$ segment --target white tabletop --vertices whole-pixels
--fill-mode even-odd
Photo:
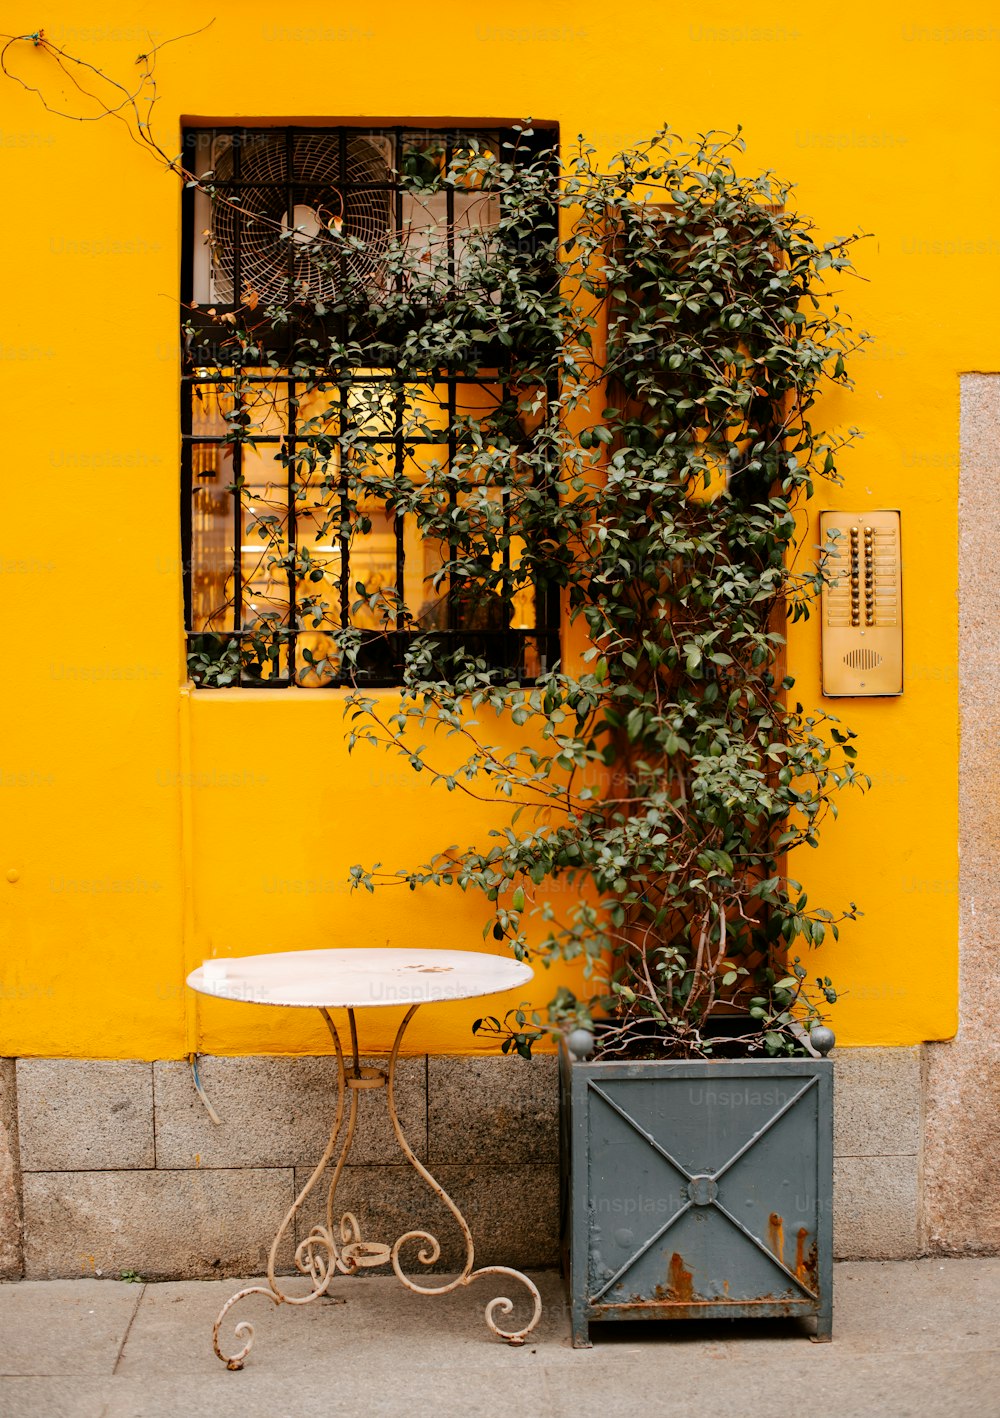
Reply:
[[[275,953],[209,960],[187,977],[188,986],[206,995],[252,1003],[298,1007],[383,1007],[459,999],[498,993],[526,984],[535,974],[530,966],[507,957],[466,951],[381,948],[335,948]]]

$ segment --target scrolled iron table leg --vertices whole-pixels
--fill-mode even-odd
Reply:
[[[354,1009],[348,1009],[352,1048],[351,1069],[347,1069],[339,1035],[327,1008],[321,1009],[336,1049],[338,1089],[336,1113],[324,1153],[279,1226],[268,1255],[267,1284],[244,1287],[225,1302],[213,1329],[213,1351],[232,1370],[241,1369],[254,1344],[254,1325],[242,1320],[235,1326],[236,1339],[245,1341],[239,1351],[227,1356],[220,1343],[220,1330],[229,1311],[245,1298],[259,1293],[275,1304],[305,1305],[325,1295],[335,1274],[353,1274],[363,1268],[376,1268],[390,1263],[398,1280],[412,1292],[429,1296],[446,1294],[488,1275],[505,1276],[525,1286],[534,1306],[529,1321],[518,1329],[505,1329],[495,1317],[511,1315],[515,1304],[507,1296],[498,1296],[485,1305],[485,1319],[492,1332],[513,1346],[522,1344],[541,1318],[542,1306],[539,1290],[525,1274],[506,1266],[475,1267],[474,1238],[462,1212],[414,1153],[401,1127],[395,1097],[396,1070],[402,1038],[419,1005],[411,1006],[400,1025],[391,1050],[387,1072],[360,1066]],[[424,1266],[434,1265],[442,1253],[438,1239],[428,1232],[414,1229],[399,1236],[392,1245],[364,1240],[356,1215],[347,1211],[335,1222],[335,1199],[339,1181],[354,1142],[360,1092],[386,1087],[387,1108],[396,1139],[408,1162],[450,1211],[461,1231],[465,1248],[465,1261],[460,1275],[440,1285],[421,1285],[403,1271],[399,1253],[407,1243],[421,1242],[416,1259]],[[307,1294],[291,1294],[280,1285],[275,1273],[279,1248],[286,1233],[333,1158],[343,1125],[348,1093],[350,1102],[346,1133],[328,1189],[324,1223],[315,1225],[295,1250],[295,1268],[311,1282]]]
[[[515,1307],[509,1297],[499,1296],[487,1303],[484,1313],[486,1321],[492,1332],[512,1345],[521,1345],[540,1320],[542,1309],[541,1297],[534,1283],[522,1273],[510,1267],[492,1266],[475,1269],[474,1243],[469,1226],[457,1205],[415,1155],[402,1130],[395,1101],[395,1075],[399,1051],[404,1034],[418,1007],[414,1004],[406,1014],[397,1032],[389,1060],[387,1102],[390,1119],[399,1146],[411,1165],[453,1215],[463,1235],[466,1256],[461,1275],[440,1286],[421,1285],[405,1274],[400,1261],[400,1250],[409,1242],[417,1241],[425,1243],[417,1254],[418,1261],[425,1266],[433,1265],[440,1256],[440,1243],[428,1232],[415,1230],[404,1233],[394,1242],[391,1252],[392,1267],[399,1281],[413,1292],[425,1295],[444,1295],[487,1275],[506,1276],[524,1285],[533,1301],[533,1313],[528,1323],[515,1330],[504,1329],[496,1321],[495,1314],[510,1315]]]
[[[352,1268],[345,1257],[344,1236],[340,1235],[340,1245],[331,1225],[313,1227],[308,1237],[295,1248],[295,1265],[299,1273],[309,1278],[312,1288],[301,1296],[290,1293],[279,1284],[275,1273],[278,1253],[282,1240],[310,1194],[324,1173],[334,1154],[344,1121],[346,1096],[348,1091],[343,1051],[338,1032],[328,1011],[323,1008],[322,1013],[334,1042],[337,1061],[337,1106],[327,1145],[322,1157],[284,1217],[273,1240],[268,1257],[267,1284],[246,1287],[235,1293],[222,1308],[213,1328],[213,1348],[218,1358],[231,1370],[240,1370],[254,1343],[255,1327],[247,1321],[240,1321],[235,1328],[236,1338],[245,1341],[242,1348],[229,1356],[223,1351],[220,1340],[221,1327],[230,1309],[245,1298],[258,1294],[264,1295],[274,1304],[302,1305],[316,1300],[327,1291],[330,1281],[338,1270],[348,1273]],[[351,1102],[347,1132],[336,1166],[335,1181],[339,1176],[353,1142],[357,1110],[357,1091],[350,1090]]]

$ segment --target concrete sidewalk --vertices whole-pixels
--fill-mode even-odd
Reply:
[[[561,1281],[553,1272],[537,1276],[546,1309],[533,1341],[518,1350],[491,1337],[481,1317],[484,1303],[507,1288],[493,1276],[439,1299],[412,1295],[388,1277],[336,1281],[335,1296],[297,1309],[254,1296],[230,1313],[233,1322],[249,1317],[256,1326],[256,1344],[242,1372],[227,1372],[211,1351],[211,1326],[225,1299],[239,1287],[234,1281],[145,1284],[92,1280],[0,1284],[0,1415],[4,1418],[300,1418],[341,1414],[447,1418],[470,1415],[636,1418],[664,1414],[771,1418],[786,1413],[818,1418],[988,1418],[1000,1412],[1000,1259],[843,1263],[836,1267],[834,1343],[813,1345],[800,1322],[636,1324],[595,1327],[593,1350],[573,1351]]]

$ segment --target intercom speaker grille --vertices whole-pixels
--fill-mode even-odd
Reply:
[[[340,133],[293,133],[247,135],[236,149],[231,140],[220,140],[214,153],[211,237],[214,298],[225,305],[254,293],[262,305],[294,299],[333,300],[343,279],[377,286],[390,237],[390,145],[378,137],[350,136],[343,145],[343,171]],[[364,242],[364,250],[351,249],[351,237]],[[240,293],[235,292],[238,242]],[[342,217],[340,233],[334,234],[333,222]],[[290,225],[299,234],[285,235]]]
[[[872,670],[882,663],[883,657],[874,650],[866,649],[855,649],[844,655],[843,662],[850,668],[856,670]]]

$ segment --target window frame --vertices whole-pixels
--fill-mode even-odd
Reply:
[[[194,431],[195,386],[206,382],[205,374],[233,367],[231,359],[202,363],[201,334],[216,335],[219,317],[241,307],[216,304],[213,317],[192,308],[195,285],[196,193],[190,186],[184,191],[181,290],[182,320],[195,326],[194,351],[184,351],[181,384],[181,519],[185,637],[189,652],[236,645],[240,668],[230,687],[332,689],[353,685],[392,687],[402,685],[407,648],[420,636],[445,649],[460,649],[485,660],[499,682],[533,683],[537,675],[553,668],[560,658],[560,595],[557,587],[535,585],[534,627],[479,630],[453,626],[430,629],[396,623],[395,629],[362,631],[358,662],[353,671],[330,674],[319,683],[304,683],[299,638],[335,629],[299,624],[296,577],[288,567],[288,619],[276,629],[278,656],[269,673],[244,673],[244,646],[256,633],[247,626],[243,590],[245,490],[232,493],[232,563],[225,584],[231,580],[230,629],[194,628],[195,529],[193,507],[196,485],[194,449],[218,443],[233,448],[232,480],[242,477],[242,444]],[[395,137],[397,165],[407,135],[445,140],[446,163],[463,138],[496,134],[500,143],[523,139],[521,132],[485,122],[443,126],[348,124],[233,124],[204,122],[184,128],[185,165],[205,132],[235,136],[283,133],[290,148],[295,134],[336,133],[340,139],[342,164],[349,136]],[[492,385],[506,402],[509,389],[498,367],[495,377],[479,379],[450,369],[427,372],[427,383],[448,389],[448,439],[405,440],[406,447],[417,441],[447,443],[447,463],[454,461],[457,446],[454,427],[458,388],[473,383]],[[340,536],[340,629],[350,624],[351,579],[348,537]],[[290,468],[286,472],[286,556],[294,559],[298,550],[294,477]],[[284,432],[254,441],[294,450],[297,438],[292,397],[287,399]],[[402,595],[405,562],[403,518],[395,515],[396,585]],[[304,380],[285,364],[258,382],[283,385],[291,392]],[[542,127],[524,147],[527,156],[556,143],[555,129]],[[355,379],[330,379],[343,400],[352,384],[372,383],[372,371],[358,371]],[[403,188],[395,172],[392,191],[396,231],[403,228]],[[405,438],[398,423],[392,435],[382,437],[400,468]],[[454,187],[446,186],[449,259],[453,259]],[[284,181],[291,215],[295,182],[289,163]],[[270,325],[265,340],[281,354],[283,342]],[[393,378],[391,370],[376,377]]]

